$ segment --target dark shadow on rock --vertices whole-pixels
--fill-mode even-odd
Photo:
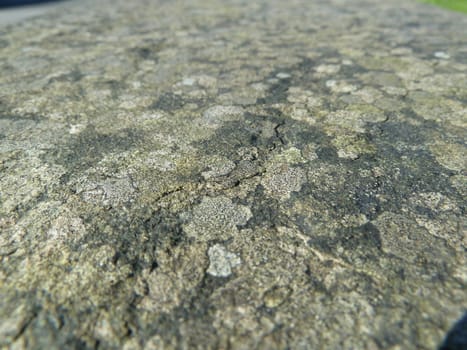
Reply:
[[[452,328],[448,333],[443,343],[439,348],[439,350],[463,350],[467,349],[467,312],[465,312],[463,316]]]
[[[5,7],[12,7],[30,5],[34,5],[44,3],[61,1],[63,0],[0,0],[0,8]]]

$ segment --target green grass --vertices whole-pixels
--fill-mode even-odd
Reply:
[[[421,0],[424,2],[433,4],[452,10],[467,13],[467,0]]]

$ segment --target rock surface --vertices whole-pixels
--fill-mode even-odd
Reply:
[[[407,0],[302,0],[88,1],[70,3],[56,13],[0,30],[0,346],[16,349],[114,348],[139,349],[435,349],[467,305],[467,277],[465,215],[466,181],[467,17]]]

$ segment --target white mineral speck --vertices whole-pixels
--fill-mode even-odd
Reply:
[[[331,88],[335,86],[337,82],[334,80],[327,80],[325,84],[327,86],[325,87]]]
[[[449,54],[445,53],[447,52],[440,51],[438,51],[434,53],[434,56],[437,58],[444,59],[448,59],[450,58]]]
[[[359,154],[351,150],[339,149],[338,152],[338,157],[340,158],[344,158],[353,160],[358,159],[359,155]]]
[[[338,65],[334,65],[331,64],[327,65],[320,65],[315,68],[315,69],[318,73],[327,74],[333,74],[337,73],[340,69],[340,66]]]
[[[192,78],[186,78],[182,80],[182,84],[188,86],[192,86],[195,82],[196,81]]]
[[[72,134],[78,134],[86,128],[86,125],[84,124],[74,124],[70,125],[69,133]]]
[[[287,73],[281,72],[276,75],[276,77],[280,79],[286,79],[291,77],[291,75]]]
[[[241,259],[235,254],[228,251],[221,244],[217,244],[209,248],[208,253],[210,264],[207,273],[213,276],[220,277],[229,277],[232,273],[232,268],[233,268],[241,264]]]
[[[243,113],[243,108],[239,106],[213,106],[206,110],[203,115],[203,125],[206,127],[215,129],[221,126],[225,122],[226,122],[238,119]]]

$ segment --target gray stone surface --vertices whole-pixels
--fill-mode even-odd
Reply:
[[[433,349],[467,306],[467,278],[465,214],[466,182],[467,16],[404,0],[173,1],[115,1],[70,3],[56,13],[0,30],[0,346],[15,349],[115,348],[142,349]]]

